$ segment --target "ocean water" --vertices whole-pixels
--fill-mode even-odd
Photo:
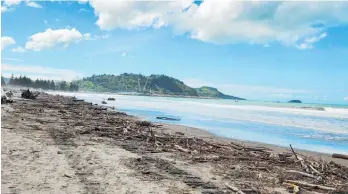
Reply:
[[[206,99],[179,98],[161,97],[130,96],[110,94],[82,93],[50,92],[53,94],[57,94],[76,97],[96,104],[100,104],[109,97],[114,97],[116,101],[107,101],[108,106],[113,106],[119,110],[135,116],[138,116],[148,120],[201,128],[217,135],[236,139],[253,141],[283,146],[289,146],[289,144],[296,148],[326,153],[343,153],[348,154],[348,106],[340,105],[295,104],[289,103],[277,103],[250,101],[240,101],[236,102],[232,100]],[[180,118],[180,121],[165,121],[156,119],[157,116],[167,116]]]

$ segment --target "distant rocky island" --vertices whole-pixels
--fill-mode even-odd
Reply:
[[[214,98],[225,99],[242,100],[246,100],[243,98],[224,94],[216,89],[216,88],[205,86],[198,88],[193,88],[188,86],[181,81],[172,77],[164,75],[154,75],[146,76],[139,74],[124,73],[120,75],[101,74],[103,75],[93,75],[93,76],[84,78],[73,82],[78,85],[80,91],[105,92],[124,92],[129,93],[134,92],[141,95],[166,96],[194,97],[199,98]]]
[[[299,100],[291,100],[289,101],[287,102],[289,103],[303,103]]]

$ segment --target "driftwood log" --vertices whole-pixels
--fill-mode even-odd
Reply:
[[[334,153],[332,154],[332,158],[338,158],[348,160],[348,155]]]
[[[21,95],[22,98],[29,99],[36,99],[36,98],[39,94],[40,93],[35,93],[35,94],[28,89],[28,90],[23,91]]]
[[[229,183],[225,183],[225,186],[232,191],[239,194],[245,194],[245,193],[236,187],[228,184]]]
[[[328,191],[334,191],[337,189],[330,187],[315,184],[311,184],[306,182],[294,180],[286,180],[285,182],[297,185],[304,187],[310,188],[313,189],[320,189]]]

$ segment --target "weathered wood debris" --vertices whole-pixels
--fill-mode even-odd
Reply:
[[[341,154],[335,153],[333,154],[332,155],[333,158],[338,158],[348,160],[348,155]]]
[[[117,145],[129,151],[139,153],[139,154],[169,152],[175,157],[196,165],[204,163],[211,164],[213,173],[225,184],[215,187],[239,193],[270,193],[269,188],[281,187],[292,193],[348,193],[348,167],[332,162],[299,154],[290,146],[289,152],[277,153],[267,147],[250,147],[233,141],[226,143],[206,140],[201,138],[186,136],[181,133],[168,134],[163,132],[160,126],[147,121],[140,121],[133,117],[120,112],[114,112],[94,106],[90,103],[85,102],[66,97],[43,94],[31,104],[24,104],[18,107],[23,112],[42,114],[37,110],[41,109],[51,114],[60,117],[58,124],[70,129],[63,132],[55,130],[51,132],[53,137],[64,142],[76,136],[94,136],[108,138]],[[149,176],[160,176],[161,172],[170,171],[175,178],[181,179],[187,184],[193,187],[210,187],[209,185],[197,180],[193,181],[188,175],[183,176],[183,172],[173,172],[164,161],[150,160],[145,158],[134,161],[134,168]],[[146,169],[151,165],[151,173]],[[158,169],[157,175],[152,169]]]
[[[21,95],[22,98],[29,99],[36,99],[36,97],[41,93],[38,92],[34,93],[28,89],[24,91],[23,91]]]
[[[2,104],[9,103],[13,103],[13,100],[11,99],[13,95],[12,91],[6,91],[2,90],[1,93],[1,102]]]

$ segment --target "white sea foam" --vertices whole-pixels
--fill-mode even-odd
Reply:
[[[216,104],[206,103],[190,101],[184,101],[179,103],[190,104],[195,104],[201,106],[205,106],[219,108],[224,108],[242,110],[262,111],[269,112],[277,112],[290,113],[304,115],[316,116],[333,117],[344,118],[348,118],[348,109],[338,108],[326,107],[325,106],[324,111],[320,110],[306,109],[299,107],[272,107],[268,106],[250,105],[236,105]]]

